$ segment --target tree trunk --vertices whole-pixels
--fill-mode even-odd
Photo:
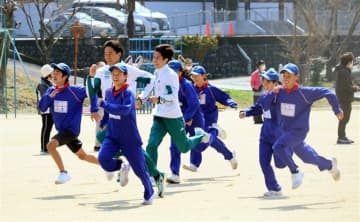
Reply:
[[[1,62],[0,77],[0,105],[1,109],[0,112],[3,113],[7,112],[7,110],[5,110],[6,106],[6,97],[5,99],[6,93],[5,95],[6,88],[5,88],[7,84],[6,85],[7,80],[6,79],[5,72],[7,68],[8,57],[10,44],[10,40],[8,36],[8,35],[3,32],[1,33],[0,44],[0,56],[3,55]],[[15,10],[15,5],[16,5],[15,1],[8,1],[4,6],[3,10],[5,17],[4,15],[5,22],[4,26],[7,28],[12,28],[13,26],[13,14]],[[5,50],[3,53],[3,47],[4,49]],[[2,46],[4,46],[5,43],[5,48]]]
[[[135,9],[135,0],[127,0],[128,15],[127,26],[127,33],[129,38],[130,38],[134,36],[134,18],[133,14]]]

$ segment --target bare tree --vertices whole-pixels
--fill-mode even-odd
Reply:
[[[308,0],[294,0],[294,11],[297,15],[293,16],[296,24],[296,20],[302,20],[307,29],[306,37],[300,38],[297,34],[295,26],[293,37],[290,41],[288,40],[284,41],[288,52],[291,59],[298,63],[303,58],[303,63],[309,63],[311,58],[322,56],[327,59],[327,71],[326,75],[328,80],[332,80],[332,73],[331,69],[336,63],[337,58],[341,52],[348,48],[355,30],[360,21],[360,1],[356,0],[320,0],[316,1]],[[341,12],[346,14],[350,25],[348,28],[346,33],[339,33],[338,17]]]
[[[53,48],[56,44],[64,28],[74,15],[76,11],[76,9],[73,10],[73,12],[67,21],[66,21],[55,30],[52,30],[47,27],[45,21],[45,15],[46,11],[49,6],[49,3],[54,2],[51,0],[35,0],[30,2],[34,5],[37,13],[39,17],[40,26],[40,30],[36,30],[36,27],[32,17],[29,12],[25,7],[26,1],[20,1],[18,4],[19,8],[24,14],[26,18],[26,21],[35,40],[35,44],[40,54],[40,60],[44,63],[48,63]]]
[[[6,81],[5,71],[7,67],[8,58],[4,55],[8,55],[9,51],[10,43],[9,39],[6,33],[2,32],[1,34],[0,32],[0,56],[3,55],[1,60],[0,79],[0,107],[5,108],[6,101],[5,95],[5,91]],[[6,23],[4,28],[8,29],[13,28],[13,16],[14,12],[16,9],[16,2],[12,0],[8,1],[7,0],[3,6],[1,6],[1,7]],[[0,111],[4,111],[6,110],[2,110]]]

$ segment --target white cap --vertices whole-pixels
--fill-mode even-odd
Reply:
[[[41,67],[40,72],[42,77],[45,78],[49,76],[53,70],[53,69],[49,64],[45,64],[45,65]]]

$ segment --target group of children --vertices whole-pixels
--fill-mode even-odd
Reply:
[[[50,87],[40,100],[39,105],[40,112],[50,109],[58,133],[48,142],[47,149],[54,160],[60,172],[55,181],[56,185],[65,183],[71,179],[56,148],[66,144],[81,160],[100,165],[110,180],[117,171],[121,186],[127,185],[130,166],[144,185],[143,204],[152,204],[155,194],[150,177],[154,178],[158,191],[157,195],[163,197],[165,175],[157,169],[158,149],[165,135],[169,133],[171,140],[170,148],[171,158],[170,166],[172,174],[165,179],[170,183],[180,183],[180,159],[181,153],[191,152],[189,165],[184,165],[183,168],[195,172],[201,164],[203,151],[210,146],[223,155],[224,159],[229,161],[232,169],[237,169],[238,162],[234,151],[230,151],[222,140],[226,138],[226,133],[217,123],[219,114],[216,103],[236,109],[238,105],[226,92],[208,83],[207,72],[203,66],[194,66],[189,73],[193,83],[185,78],[183,64],[177,60],[173,60],[174,51],[171,45],[163,44],[154,47],[153,62],[156,70],[153,75],[121,61],[123,51],[118,40],[108,40],[104,46],[104,56],[106,64],[97,67],[93,65],[90,69],[90,75],[87,81],[87,89],[69,85],[70,67],[63,63],[51,64],[54,87]],[[293,152],[304,161],[318,166],[320,170],[329,170],[336,181],[341,177],[335,159],[329,160],[318,155],[313,148],[304,142],[309,127],[308,122],[311,103],[326,96],[338,118],[342,119],[342,113],[335,95],[325,88],[310,88],[297,85],[299,71],[296,65],[289,63],[281,71],[284,77],[282,87],[277,86],[279,75],[273,68],[262,74],[262,83],[267,92],[263,94],[255,105],[244,111],[240,111],[240,117],[263,114],[265,120],[261,131],[260,142],[260,164],[264,174],[268,191],[265,196],[281,196],[281,188],[276,179],[270,163],[273,155],[277,167],[288,167],[292,174],[293,189],[299,187],[304,175],[292,159]],[[83,149],[79,137],[83,102],[88,93],[90,99],[91,109],[91,118],[99,122],[98,138],[101,145],[98,157],[86,153]],[[153,121],[146,149],[142,148],[142,140],[137,126],[136,111],[146,100],[155,105],[153,112]],[[135,95],[137,77],[149,78],[148,84],[140,95]]]

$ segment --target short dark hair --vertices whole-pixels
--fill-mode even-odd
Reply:
[[[352,62],[354,60],[354,56],[352,52],[346,52],[340,56],[340,63],[345,66],[350,62]]]
[[[155,47],[155,51],[159,52],[165,60],[166,57],[168,59],[168,63],[172,59],[175,53],[173,47],[169,44],[160,44]]]
[[[265,61],[263,60],[259,60],[257,63],[257,67],[259,67],[261,65],[265,64]]]
[[[114,48],[112,49],[118,53],[120,52],[122,56],[123,55],[123,51],[124,51],[122,47],[121,42],[118,40],[109,40],[104,43],[104,48],[109,47]]]

